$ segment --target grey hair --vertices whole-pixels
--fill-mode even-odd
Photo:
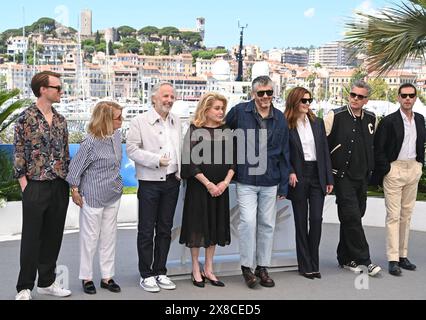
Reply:
[[[352,88],[354,87],[366,89],[367,91],[367,95],[369,96],[371,92],[371,88],[369,84],[362,80],[358,80],[356,81],[352,84]]]
[[[269,86],[274,87],[274,83],[273,82],[269,76],[259,76],[252,81],[252,91],[255,92],[259,86]]]
[[[153,97],[157,94],[159,90],[162,86],[166,86],[167,85],[173,88],[173,92],[176,97],[176,91],[172,83],[170,82],[163,81],[158,83],[153,86],[151,94],[151,97]]]

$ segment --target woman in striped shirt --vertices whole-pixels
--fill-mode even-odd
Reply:
[[[68,175],[66,179],[71,186],[72,198],[73,202],[80,207],[80,268],[79,277],[82,281],[83,291],[88,294],[96,294],[96,289],[93,281],[93,259],[99,240],[99,255],[102,278],[100,286],[112,292],[120,292],[121,290],[118,284],[113,281],[117,223],[117,218],[122,192],[122,179],[120,175],[120,167],[122,155],[120,129],[122,122],[122,107],[114,102],[100,102],[95,107],[88,128],[89,133],[82,143],[78,152],[71,161]]]

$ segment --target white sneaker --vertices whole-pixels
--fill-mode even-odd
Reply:
[[[342,268],[347,269],[348,269],[353,272],[359,274],[357,273],[362,273],[363,271],[358,265],[355,261],[351,261],[347,263],[339,266]]]
[[[37,291],[39,294],[50,295],[60,297],[66,297],[71,295],[71,291],[60,287],[59,286],[55,281],[51,286],[44,288],[37,287]]]
[[[25,290],[21,290],[15,297],[15,300],[31,300],[32,298],[31,294],[31,290],[27,289],[23,289]]]
[[[145,291],[154,293],[155,292],[159,292],[160,290],[159,286],[158,286],[155,278],[154,276],[143,279],[142,277],[140,280],[140,285]]]
[[[172,290],[176,289],[176,286],[174,282],[172,282],[170,278],[165,275],[160,275],[156,277],[157,284],[160,288],[168,290]]]
[[[368,273],[369,276],[374,276],[378,274],[381,270],[381,267],[377,265],[373,264],[371,264],[367,266]]]

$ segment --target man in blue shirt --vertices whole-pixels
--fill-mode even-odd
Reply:
[[[275,108],[272,103],[273,95],[273,81],[267,76],[260,76],[252,81],[252,100],[248,102],[239,104],[230,110],[226,117],[226,122],[228,126],[236,131],[238,152],[236,177],[237,183],[237,199],[240,211],[240,221],[239,228],[241,267],[244,279],[249,288],[254,288],[258,283],[257,277],[260,278],[260,284],[265,287],[273,287],[275,284],[268,274],[266,267],[270,266],[276,217],[276,199],[285,199],[288,189],[289,167],[289,135],[288,126],[282,112]],[[256,266],[255,273],[251,272]]]

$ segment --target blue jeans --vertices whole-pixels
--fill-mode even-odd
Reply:
[[[253,268],[257,266],[269,266],[271,262],[276,215],[277,186],[268,187],[248,185],[239,183],[237,185],[237,199],[239,206],[240,213],[239,234],[240,260],[242,266]]]

